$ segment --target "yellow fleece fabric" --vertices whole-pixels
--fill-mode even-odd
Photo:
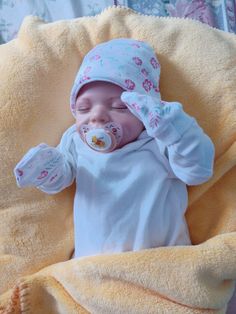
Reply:
[[[166,18],[140,15],[129,9],[118,7],[111,7],[94,17],[87,17],[47,24],[35,17],[25,18],[17,38],[0,47],[0,161],[1,167],[0,190],[0,313],[69,313],[119,313],[216,314],[225,313],[228,301],[232,295],[236,278],[236,90],[236,36],[188,19]],[[202,185],[189,188],[189,206],[186,214],[193,246],[165,247],[133,252],[68,260],[73,250],[73,205],[74,185],[56,195],[47,195],[34,188],[19,189],[16,185],[12,169],[29,148],[43,142],[53,146],[57,145],[63,132],[74,122],[69,107],[69,97],[74,78],[84,55],[97,44],[111,39],[127,37],[148,42],[156,52],[162,68],[161,73],[160,88],[163,100],[181,102],[186,112],[195,117],[201,126],[214,142],[216,150],[214,175],[210,181]]]

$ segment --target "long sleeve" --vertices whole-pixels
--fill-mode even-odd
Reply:
[[[178,103],[174,103],[171,105],[176,106],[177,110],[173,110],[173,116],[169,115],[167,123],[162,123],[163,129],[159,129],[158,135],[156,140],[161,150],[166,156],[168,159],[174,176],[180,179],[188,185],[198,185],[208,180],[213,175],[214,150],[214,146],[211,140],[203,131],[194,118],[191,117],[183,111],[182,106]]]
[[[56,149],[57,151],[58,157],[61,161],[60,167],[55,167],[53,174],[49,177],[41,184],[37,186],[38,189],[49,194],[54,194],[59,192],[72,184],[75,178],[76,174],[76,153],[73,141],[73,135],[75,131],[75,126],[70,127],[64,134],[59,144]],[[51,148],[54,149],[56,148]]]

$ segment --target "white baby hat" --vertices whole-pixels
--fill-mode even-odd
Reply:
[[[72,90],[70,102],[72,112],[75,117],[75,106],[78,93],[82,86],[90,82],[97,81],[104,81],[113,83],[118,85],[127,91],[134,91],[143,94],[147,94],[151,96],[160,98],[159,87],[160,65],[152,48],[146,43],[131,39],[122,38],[118,39],[114,39],[96,46],[85,56],[77,74]]]

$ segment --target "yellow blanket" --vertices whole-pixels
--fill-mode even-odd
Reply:
[[[236,143],[236,36],[209,27],[198,22],[173,18],[162,18],[140,15],[129,9],[112,7],[94,17],[85,17],[69,21],[63,21],[47,24],[34,17],[26,18],[16,39],[0,47],[0,159],[1,167],[0,190],[0,313],[69,313],[161,313],[174,314],[201,313],[214,314],[225,313],[228,302],[232,295],[236,278]],[[69,94],[74,77],[83,57],[92,47],[101,42],[117,37],[128,37],[146,41],[154,47],[162,66],[161,87],[162,98],[167,101],[180,101],[188,113],[196,117],[199,123],[212,139],[216,148],[216,160],[213,178],[204,185],[189,188],[189,204],[187,216],[193,247],[165,247],[141,251],[68,260],[73,250],[73,218],[72,207],[74,186],[56,195],[50,196],[32,188],[21,190],[16,187],[12,169],[26,151],[41,142],[56,146],[65,129],[74,122],[69,107]]]

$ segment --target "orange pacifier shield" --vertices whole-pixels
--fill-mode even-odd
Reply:
[[[97,128],[87,125],[85,125],[81,126],[80,131],[81,136],[83,140],[88,146],[97,151],[105,153],[113,151],[118,145],[120,143],[122,136],[122,130],[121,126],[116,123],[109,122],[102,127]]]

